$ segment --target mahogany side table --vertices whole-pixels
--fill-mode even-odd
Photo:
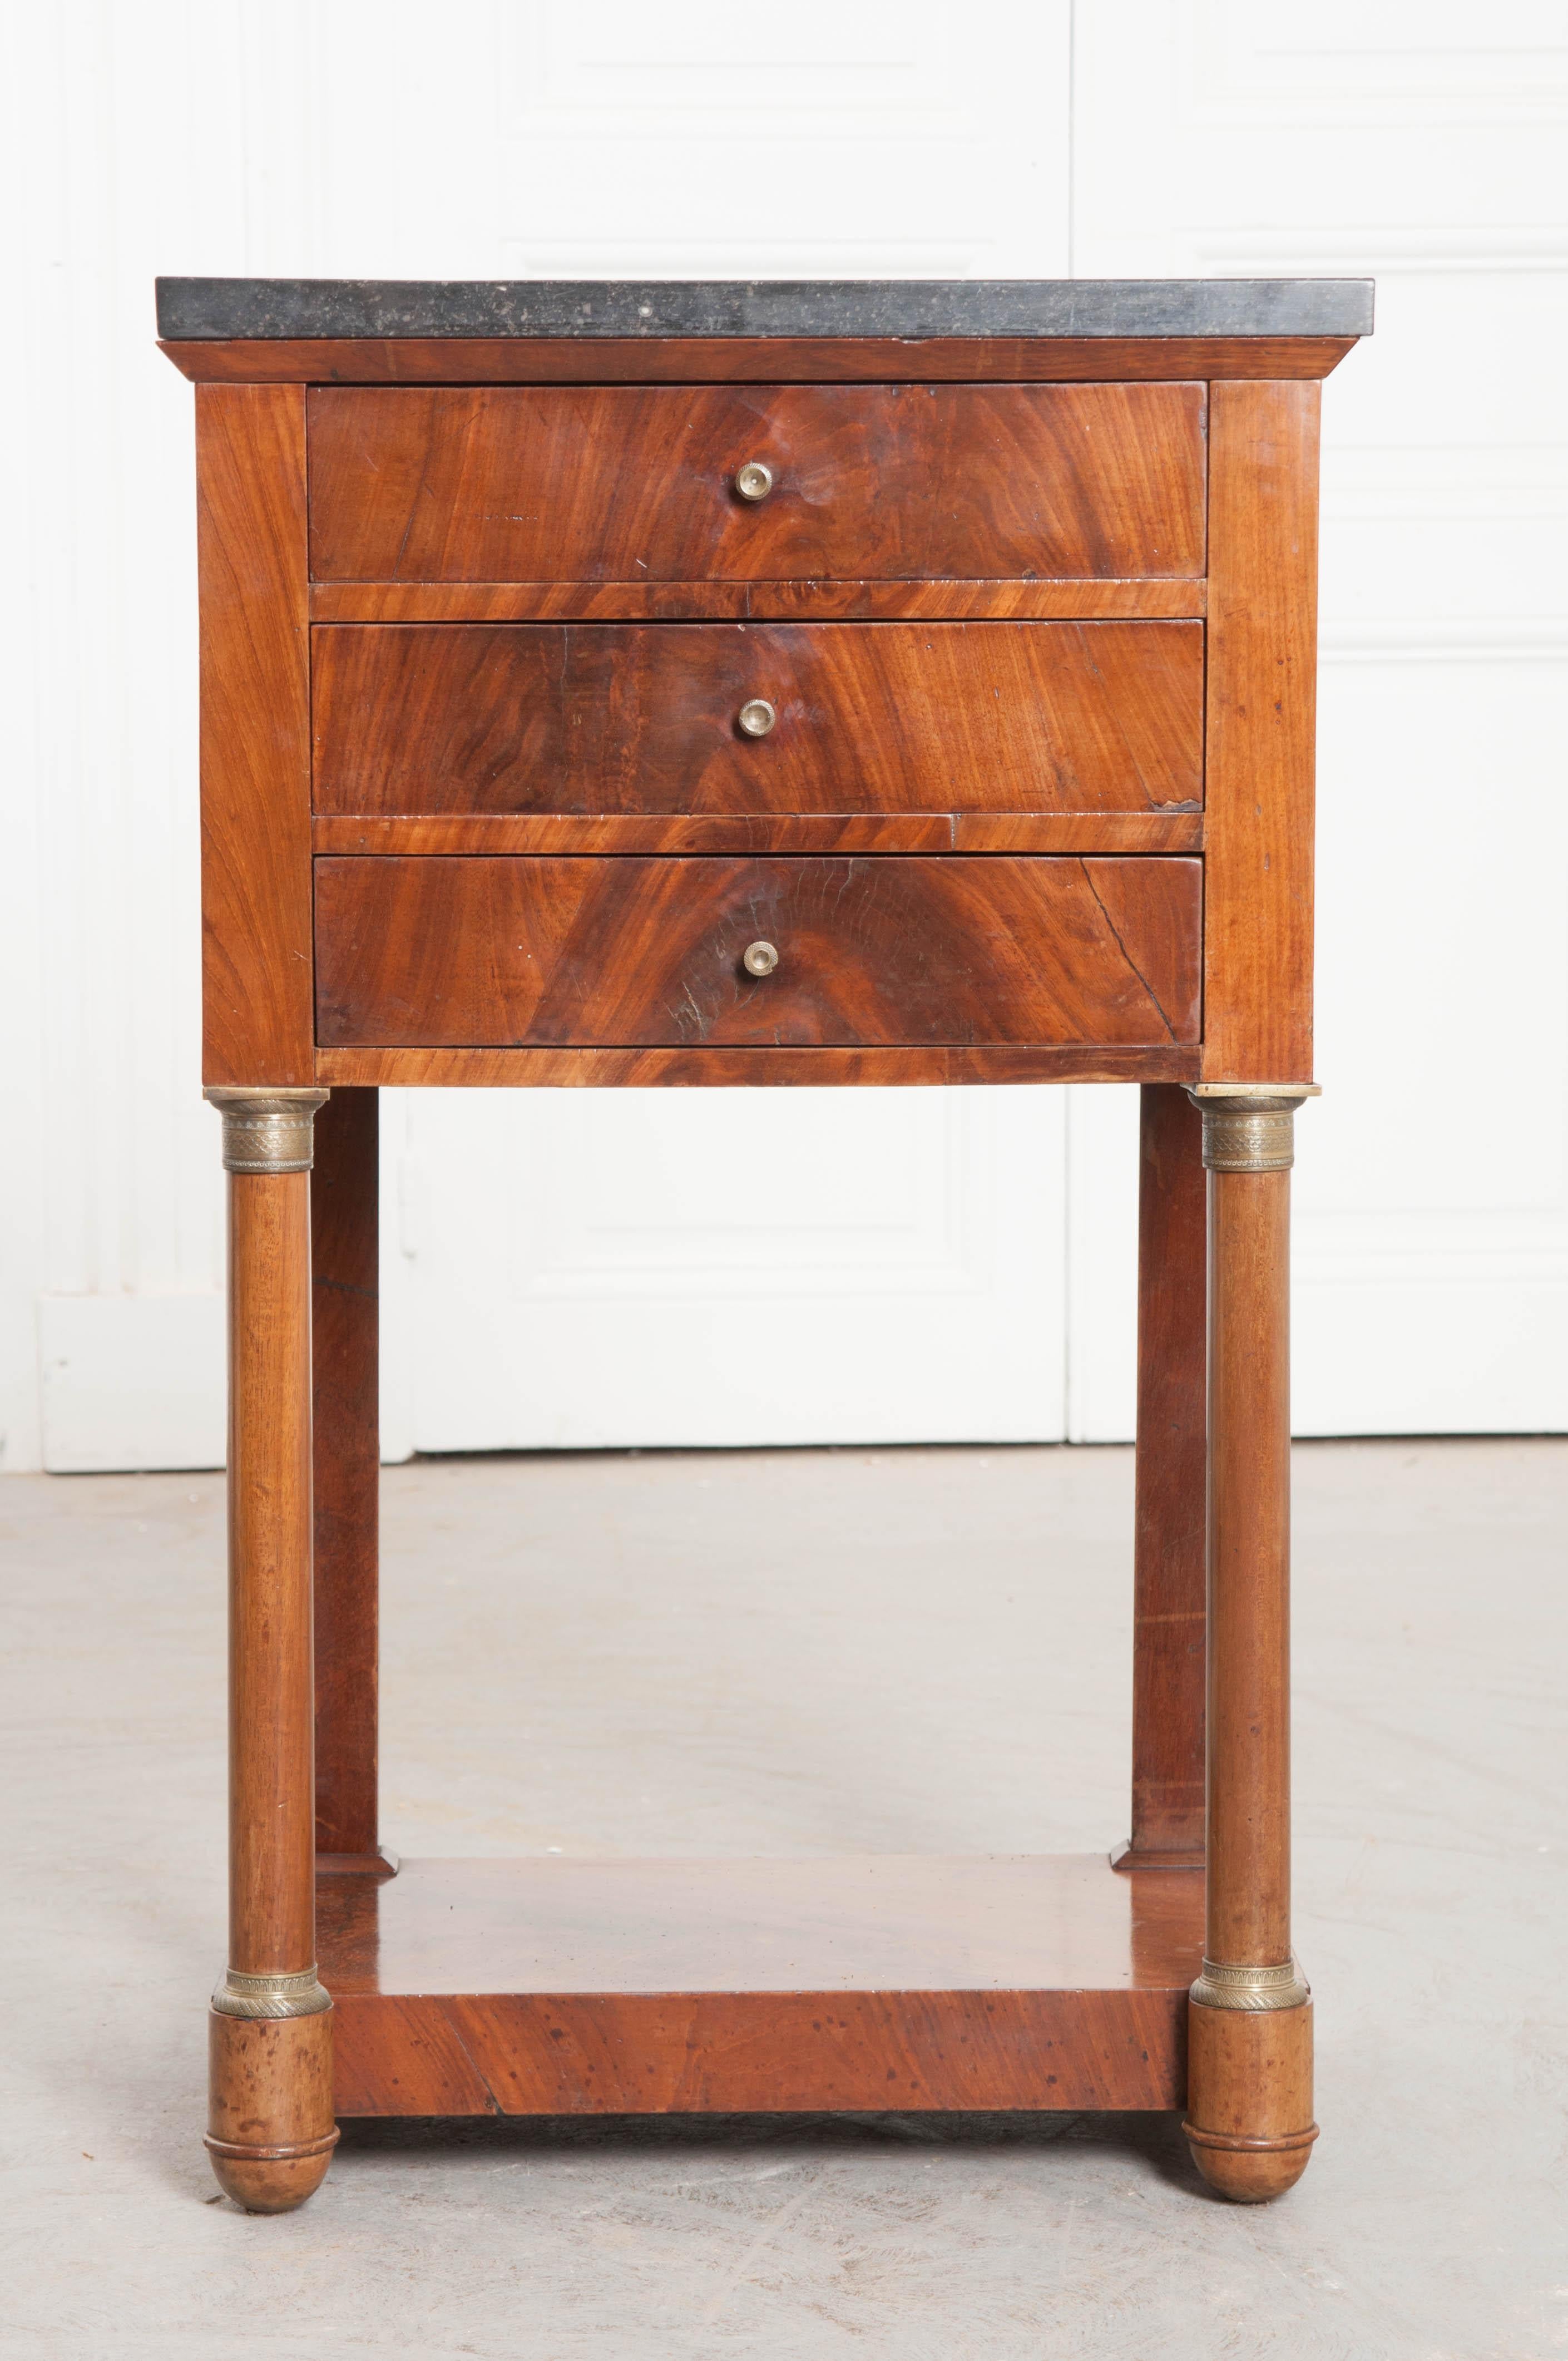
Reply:
[[[1367,281],[448,284],[170,280],[159,283],[162,349],[197,384],[205,1083],[220,1108],[230,1193],[230,1964],[213,1999],[211,2155],[223,2189],[253,2211],[291,2208],[323,2180],[340,2116],[708,2111],[1180,2108],[1200,2169],[1228,2197],[1269,2198],[1300,2176],[1312,2141],[1310,2001],[1290,1946],[1288,1729],[1288,1200],[1294,1108],[1310,1092],[1318,382],[1372,324]],[[1143,1085],[1132,1837],[1113,1857],[812,1861],[410,1861],[381,1848],[377,1817],[376,1091],[386,1085],[675,1086],[1075,1082]]]

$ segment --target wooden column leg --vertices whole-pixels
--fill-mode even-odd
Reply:
[[[379,1846],[378,1826],[378,1093],[373,1089],[336,1089],[316,1122],[314,1167],[311,1175],[314,1494],[315,1813],[318,1872],[395,1873],[396,1859]]]
[[[251,2212],[281,2212],[297,2205],[321,2183],[337,2137],[332,2109],[331,2003],[315,1970],[313,1721],[310,1221],[309,1181],[313,1116],[324,1091],[223,1089],[207,1093],[224,1115],[224,1159],[229,1178],[229,1967],[212,2001],[209,2151],[221,2188]]]
[[[1206,1216],[1200,1115],[1179,1086],[1145,1085],[1141,1092],[1132,1818],[1131,1840],[1113,1857],[1121,1869],[1201,1867],[1204,1856],[1205,1406]]]
[[[1245,2202],[1275,2197],[1301,2177],[1317,2131],[1312,2119],[1311,2002],[1291,1952],[1288,1717],[1288,1540],[1289,1525],[1288,1224],[1295,1093],[1213,1094],[1201,1092],[1209,1213],[1208,1431],[1207,1875],[1205,1961],[1190,2000],[1188,2136],[1201,2171],[1222,2194]]]

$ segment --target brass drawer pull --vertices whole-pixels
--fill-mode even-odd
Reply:
[[[743,734],[754,739],[764,737],[773,729],[777,719],[776,710],[767,699],[754,698],[746,702],[741,708],[737,718],[739,727]]]
[[[751,461],[743,464],[738,470],[733,479],[734,489],[740,498],[751,503],[760,503],[767,498],[773,487],[774,478],[772,470],[765,463]]]
[[[775,970],[779,961],[779,955],[775,947],[768,941],[759,939],[750,944],[743,953],[742,963],[749,974],[759,978],[765,977]]]

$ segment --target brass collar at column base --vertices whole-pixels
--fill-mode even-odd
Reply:
[[[1255,2013],[1295,2008],[1310,1999],[1310,1989],[1294,1957],[1288,1962],[1266,1966],[1237,1966],[1204,1960],[1201,1973],[1190,1989],[1192,2002],[1210,2008]]]
[[[322,2013],[332,2008],[331,1996],[320,1982],[314,1964],[307,1970],[291,1973],[248,1974],[229,1969],[212,1996],[211,2007],[219,2015],[249,2019],[287,2019]]]
[[[223,1119],[223,1163],[227,1171],[244,1173],[289,1173],[311,1170],[313,1160],[313,1118],[330,1094],[326,1089],[308,1087],[247,1090],[224,1085],[204,1089],[203,1097],[219,1109]]]

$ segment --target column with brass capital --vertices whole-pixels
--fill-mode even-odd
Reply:
[[[297,2205],[321,2184],[338,2135],[333,2119],[331,2000],[316,1976],[314,1879],[310,1193],[314,1115],[328,1093],[317,1088],[213,1088],[204,1093],[223,1115],[223,1158],[228,1179],[229,1934],[226,1972],[213,1995],[210,2023],[210,2126],[206,2143],[221,2188],[248,2211],[280,2212]]]
[[[1317,2130],[1312,2119],[1311,2001],[1291,1951],[1289,1795],[1289,1185],[1296,1107],[1316,1091],[1306,1085],[1201,1085],[1191,1093],[1201,1113],[1208,1202],[1207,1425],[1206,1925],[1204,1965],[1190,1996],[1188,2137],[1202,2175],[1225,2196],[1248,2202],[1277,2196],[1301,2176]]]

